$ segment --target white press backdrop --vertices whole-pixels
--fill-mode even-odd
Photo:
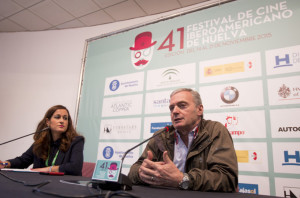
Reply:
[[[204,118],[218,121],[224,124],[232,135],[239,163],[239,184],[240,192],[266,195],[291,196],[298,192],[300,180],[300,153],[299,149],[300,135],[299,121],[300,109],[300,45],[299,34],[300,2],[296,0],[239,0],[167,19],[103,37],[99,36],[89,39],[78,119],[78,129],[82,130],[90,144],[85,151],[85,156],[90,162],[99,159],[120,160],[126,150],[152,135],[154,131],[170,122],[168,106],[171,91],[180,87],[194,88],[200,92],[204,107]],[[133,150],[125,157],[122,170],[125,174],[141,154],[145,145]],[[139,57],[144,57],[146,64],[136,64]]]

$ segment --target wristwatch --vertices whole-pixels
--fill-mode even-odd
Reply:
[[[183,178],[181,182],[179,184],[179,188],[182,189],[187,190],[189,186],[190,179],[188,174],[187,173],[183,173]]]

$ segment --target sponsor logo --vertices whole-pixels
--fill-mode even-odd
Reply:
[[[110,159],[114,154],[114,149],[112,147],[108,146],[104,148],[103,151],[103,157],[106,159]]]
[[[132,106],[132,101],[125,101],[123,102],[117,102],[111,105],[111,108],[113,112],[124,112],[129,111]]]
[[[151,123],[150,129],[150,133],[153,133],[163,128],[168,125],[172,125],[172,122],[159,122],[157,123]]]
[[[103,131],[103,132],[108,134],[111,133],[112,129],[112,125],[109,124],[105,124]]]
[[[279,127],[278,130],[279,133],[296,132],[300,132],[300,127]]]
[[[180,70],[171,68],[172,69],[167,69],[163,71],[160,75],[161,76],[160,81],[157,86],[161,87],[166,86],[179,84],[184,83],[180,77]]]
[[[238,160],[239,163],[255,163],[260,161],[258,157],[260,156],[258,155],[260,155],[258,151],[242,150],[236,150],[236,153]]]
[[[114,149],[110,146],[108,146],[104,148],[103,151],[103,156],[105,159],[109,159],[113,157],[114,153],[117,157],[122,158],[125,152],[126,151],[116,151],[118,150],[114,151]],[[133,152],[129,152],[126,156],[125,158],[133,158]]]
[[[103,133],[110,134],[114,133],[121,134],[121,135],[124,134],[129,134],[133,131],[137,129],[137,125],[133,124],[123,124],[125,125],[119,124],[120,125],[116,124],[112,125],[113,124],[105,124],[103,129]]]
[[[231,134],[232,136],[236,136],[245,135],[245,131],[238,130],[234,130],[237,128],[238,124],[238,117],[233,115],[234,116],[228,116],[226,117],[226,121],[225,126]]]
[[[109,89],[114,92],[115,91],[117,91],[120,87],[120,86],[124,88],[137,87],[139,85],[139,81],[138,80],[123,82],[119,83],[121,82],[118,80],[113,80],[109,85]]]
[[[139,85],[139,81],[137,80],[133,81],[123,82],[120,84],[126,88],[129,87],[134,87]]]
[[[300,99],[300,88],[298,87],[291,88],[287,86],[284,84],[279,88],[278,93],[278,94],[282,99],[283,97],[282,101],[283,100]],[[294,98],[289,98],[292,97]]]
[[[295,151],[295,153],[294,154],[290,154],[289,151],[285,151],[283,152],[284,156],[284,163],[281,164],[284,166],[300,166],[300,153],[299,151]]]
[[[300,63],[300,55],[299,51],[295,51],[297,52],[289,53],[291,54],[284,53],[280,55],[275,56],[275,64],[274,68],[288,67],[297,66],[298,63]]]
[[[293,64],[291,64],[290,57],[290,55],[289,54],[285,54],[284,57],[280,56],[282,57],[278,56],[275,56],[275,62],[276,66],[275,64],[274,68],[282,67],[293,66]]]
[[[258,189],[258,184],[250,184],[244,183],[240,183],[238,184],[239,188],[239,192],[242,193],[257,194],[259,194]]]
[[[119,88],[120,84],[118,80],[114,80],[110,83],[109,87],[111,91],[115,91]]]
[[[179,76],[179,71],[176,69],[168,69],[164,71],[161,75],[162,78],[164,83],[169,82],[171,83],[178,82],[180,81]]]
[[[285,186],[283,190],[284,190],[284,197],[287,198],[300,198],[300,187],[287,187]]]
[[[236,73],[244,72],[245,70],[244,62],[237,62],[235,63],[231,63],[219,65],[205,67],[204,70],[204,75],[205,77],[214,76],[229,74]],[[250,68],[253,66],[249,67]],[[252,63],[251,64],[252,66]]]
[[[159,108],[164,107],[165,107],[169,105],[170,101],[170,99],[168,98],[162,98],[164,99],[153,100],[153,103],[154,107],[161,107]]]
[[[225,88],[224,89],[221,93],[221,98],[223,102],[227,104],[231,104],[235,102],[236,102],[239,97],[239,93],[237,89],[235,87],[229,86]]]
[[[125,153],[125,151],[115,151],[115,154],[121,159]],[[125,157],[125,159],[131,158],[132,160],[133,156],[133,152],[131,151],[130,153],[129,151]]]
[[[288,97],[291,95],[291,91],[289,87],[288,87],[284,84],[279,88],[278,93],[278,95],[283,98],[287,98]]]

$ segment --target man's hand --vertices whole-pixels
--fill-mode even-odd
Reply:
[[[183,177],[183,173],[179,171],[179,170],[169,157],[167,152],[166,150],[163,154],[163,162],[154,162],[152,161],[153,155],[151,151],[148,151],[148,154],[147,159],[144,160],[139,170],[139,175],[142,180],[146,183],[154,185],[166,186],[171,187],[178,187],[179,183],[182,179]]]

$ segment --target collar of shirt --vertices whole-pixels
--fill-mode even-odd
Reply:
[[[61,143],[61,138],[59,138],[59,139],[55,141],[51,140],[50,144],[51,148],[53,145],[55,147],[59,147]]]
[[[177,130],[175,130],[176,138],[175,136],[176,142],[174,145],[174,157],[173,162],[181,172],[185,172],[185,165],[187,154],[192,143],[194,138],[197,127],[195,127],[188,135],[188,147],[186,147],[186,146],[182,140]]]

